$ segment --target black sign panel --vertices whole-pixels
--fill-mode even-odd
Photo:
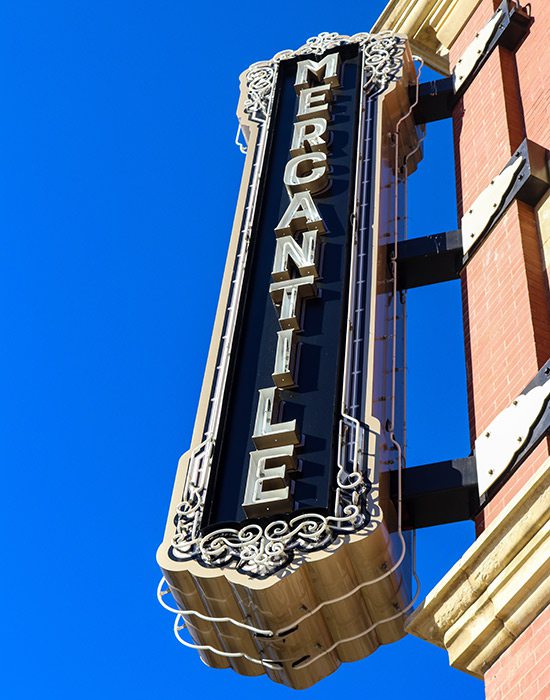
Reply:
[[[328,163],[330,186],[327,191],[313,197],[326,229],[326,236],[320,236],[318,294],[304,304],[297,349],[296,388],[281,390],[282,412],[277,421],[296,420],[302,441],[295,451],[301,468],[293,477],[293,515],[302,510],[325,512],[332,511],[342,380],[344,342],[347,313],[351,220],[355,182],[355,164],[360,70],[357,45],[340,47],[340,87],[334,90],[334,99],[330,107]],[[262,184],[247,262],[244,292],[241,296],[236,338],[231,353],[231,362],[222,418],[214,453],[209,488],[202,526],[207,531],[223,525],[248,520],[242,506],[249,464],[249,453],[255,449],[252,438],[260,388],[273,386],[272,376],[277,343],[278,315],[269,293],[276,242],[275,229],[290,201],[283,181],[298,104],[295,84],[297,61],[309,58],[303,56],[280,63],[267,154],[261,180]]]

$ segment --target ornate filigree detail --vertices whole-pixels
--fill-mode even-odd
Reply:
[[[193,539],[192,535],[194,520],[193,504],[181,505],[178,511],[177,531],[172,543],[174,557],[179,560],[197,556],[205,565],[217,567],[230,566],[257,577],[264,577],[270,575],[291,563],[296,555],[303,554],[325,548],[342,534],[355,532],[366,524],[367,520],[357,506],[347,506],[345,515],[341,518],[312,513],[301,514],[287,521],[281,520],[272,521],[264,525],[252,523],[240,528],[224,528],[208,534],[201,538]]]
[[[324,548],[343,534],[355,532],[367,526],[370,520],[369,509],[352,503],[342,504],[337,517],[311,513],[300,514],[287,520],[274,520],[265,524],[251,523],[239,528],[226,527],[204,535],[199,531],[208,483],[207,476],[213,445],[211,440],[207,440],[194,451],[189,462],[183,499],[176,512],[176,530],[172,542],[172,555],[177,559],[197,558],[206,566],[229,566],[254,576],[264,577],[290,564],[296,556]]]
[[[345,490],[346,496],[339,499],[335,516],[326,516],[316,513],[303,513],[286,520],[279,519],[262,524],[251,523],[240,528],[226,527],[202,536],[200,527],[208,483],[209,462],[212,454],[213,444],[211,440],[206,440],[192,454],[188,467],[183,499],[176,512],[176,530],[172,542],[172,556],[181,560],[196,558],[208,566],[228,566],[257,577],[265,577],[290,564],[296,557],[325,547],[343,535],[354,533],[367,527],[374,512],[372,505],[372,492],[364,483],[362,476],[360,482],[354,476],[349,484],[354,494],[360,494],[359,500]],[[367,505],[367,496],[371,502]]]
[[[360,43],[363,51],[363,58],[364,70],[367,77],[366,87],[373,86],[381,92],[386,88],[391,81],[396,80],[403,67],[403,56],[405,48],[405,38],[391,33],[386,34],[370,35]]]
[[[366,512],[366,500],[368,496],[370,485],[365,478],[367,456],[365,446],[365,430],[356,419],[349,416],[340,420],[339,431],[339,442],[340,448],[338,458],[338,471],[336,475],[336,487],[335,512],[338,516],[351,506],[360,508],[362,512]]]
[[[310,37],[302,46],[295,50],[285,50],[277,53],[272,60],[275,63],[298,56],[310,54],[319,56],[331,49],[345,44],[360,43],[371,35],[367,33],[359,33],[352,36],[345,35],[341,35],[335,32],[321,32],[318,36]]]
[[[275,69],[273,65],[266,63],[250,68],[247,74],[247,97],[244,106],[244,111],[257,120],[265,121],[270,110],[275,74]]]
[[[310,37],[303,46],[298,49],[295,53],[295,55],[302,55],[312,53],[316,55],[321,55],[328,50],[347,43],[355,43],[361,35],[356,35],[352,37],[345,35],[341,35],[337,33],[321,32],[318,36]]]
[[[281,61],[308,54],[319,56],[331,49],[346,44],[359,44],[363,52],[363,61],[366,74],[368,78],[367,86],[373,85],[379,91],[383,91],[391,80],[395,79],[402,67],[405,38],[391,33],[372,34],[366,33],[358,33],[352,36],[323,32],[317,36],[309,38],[302,46],[295,50],[285,50],[277,53],[271,61],[258,62],[249,67],[246,78],[246,86],[247,94],[243,110],[257,121],[265,121],[270,111],[277,66]]]

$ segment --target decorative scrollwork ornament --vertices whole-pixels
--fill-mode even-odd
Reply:
[[[244,111],[256,120],[265,121],[269,112],[275,74],[275,70],[273,65],[266,63],[250,69],[247,74],[247,97],[244,106]]]

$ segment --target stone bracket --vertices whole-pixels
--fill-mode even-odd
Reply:
[[[503,0],[491,18],[479,32],[461,56],[453,70],[450,78],[425,83],[420,86],[418,103],[414,111],[415,123],[425,123],[451,117],[453,108],[472,82],[496,47],[500,46],[512,51],[517,50],[528,34],[534,19],[527,10],[507,0]],[[416,95],[412,94],[412,103]]]
[[[550,358],[520,395],[492,421],[475,441],[475,453],[480,500],[483,505],[499,490],[504,483],[546,435],[550,434]]]
[[[513,495],[501,511],[452,568],[430,592],[407,621],[407,632],[447,650],[451,666],[480,678],[531,624],[550,602],[550,460],[547,459],[517,493]]]
[[[465,264],[483,239],[492,229],[515,199],[522,201],[535,207],[550,186],[550,179],[548,167],[548,152],[541,146],[529,140],[525,139],[502,170],[478,196],[463,215],[461,225]]]

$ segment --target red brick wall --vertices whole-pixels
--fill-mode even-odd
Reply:
[[[513,204],[470,260],[462,276],[470,420],[472,440],[516,397],[550,355],[550,295],[542,258],[541,239],[534,212],[531,207],[519,202]],[[469,206],[507,162],[515,149],[526,136],[550,148],[549,105],[539,97],[540,85],[550,86],[545,56],[550,32],[550,1],[533,0],[532,7],[535,22],[531,33],[516,55],[505,49],[495,50],[455,109],[453,116],[459,216]],[[550,453],[548,443],[543,443],[484,510],[477,523],[479,532],[488,525],[507,502]],[[462,52],[493,13],[498,2],[483,0],[451,50],[451,65],[455,64]]]
[[[485,675],[487,700],[548,700],[550,696],[550,645],[547,641],[550,637],[550,608],[547,608],[498,660]]]
[[[473,441],[485,428],[521,391],[550,355],[550,298],[547,273],[544,268],[540,233],[533,208],[516,201],[468,262],[462,276],[463,300],[471,434]],[[453,117],[459,216],[468,207],[506,163],[519,143],[527,137],[550,150],[550,0],[531,0],[535,21],[530,34],[515,55],[505,49],[495,50],[455,109]],[[487,700],[550,700],[550,614],[547,610],[519,637],[485,674]],[[476,524],[479,532],[489,525],[508,502],[550,454],[549,441],[544,441],[484,509]],[[491,16],[501,1],[483,0],[450,52],[452,67],[479,30]]]
[[[550,3],[546,0],[535,0],[531,2],[533,15],[535,19],[529,37],[517,51],[516,56],[520,87],[527,131],[529,138],[548,147],[550,143],[550,73],[548,69],[550,30]]]

